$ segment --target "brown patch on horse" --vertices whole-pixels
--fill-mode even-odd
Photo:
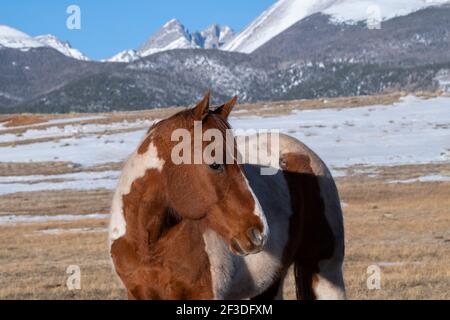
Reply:
[[[310,157],[306,155],[291,153],[283,154],[280,160],[280,165],[282,169],[290,191],[291,201],[291,205],[294,213],[290,221],[290,241],[287,246],[284,257],[285,261],[295,261],[295,274],[297,285],[297,297],[304,299],[316,299],[312,290],[313,282],[313,276],[319,272],[319,261],[330,258],[332,256],[334,248],[334,236],[325,215],[325,206],[321,194],[319,179],[312,170]]]
[[[118,271],[128,290],[129,299],[144,300],[184,300],[213,299],[212,283],[209,260],[204,248],[204,243],[202,237],[202,226],[188,221],[183,221],[172,228],[150,249],[151,257],[150,261],[141,261],[133,266],[133,269],[126,273]],[[132,255],[123,258],[128,263],[139,260],[138,255]],[[119,239],[119,247],[124,239]],[[133,252],[128,247],[127,253]]]
[[[139,155],[145,154],[148,150],[149,146],[151,143],[152,142],[152,138],[150,134],[144,139],[144,140],[139,147],[137,151]],[[150,130],[149,128],[149,134],[150,132],[151,128]]]

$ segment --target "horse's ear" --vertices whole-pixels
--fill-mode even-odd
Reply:
[[[194,107],[193,111],[194,117],[196,121],[203,121],[209,113],[211,91],[208,91],[201,101]]]
[[[238,96],[234,96],[231,100],[227,102],[223,105],[214,110],[214,113],[219,115],[226,119],[228,118],[235,105],[237,104]]]

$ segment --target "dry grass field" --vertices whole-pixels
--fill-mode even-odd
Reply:
[[[450,176],[450,162],[424,164],[368,167],[356,165],[344,168],[347,174],[336,179],[343,204],[346,234],[346,256],[344,273],[349,299],[450,299],[450,181],[413,181],[418,177],[430,175]],[[108,213],[113,191],[101,188],[86,190],[46,190],[10,193],[0,196],[0,218],[9,215],[28,217],[45,213],[51,216],[79,214],[82,219],[7,223],[0,223],[0,299],[126,299],[126,294],[112,270],[108,254],[107,231],[108,217],[85,218],[84,214],[99,213]],[[69,162],[49,162],[17,163],[0,163],[0,177],[40,175],[53,175],[84,172],[96,172],[120,169],[121,163],[113,162],[81,168]],[[105,114],[103,119],[85,121],[89,123],[109,123],[119,119],[131,121],[144,116],[157,119],[177,109],[125,114]],[[20,136],[26,125],[31,124],[47,127],[46,121],[56,116],[42,115],[34,122],[28,115],[21,125],[20,118],[14,118],[14,125],[4,127],[7,131]],[[267,106],[263,109],[252,106],[241,106],[243,112],[262,116],[292,111],[294,103],[285,103],[285,110],[275,108],[280,105]],[[65,272],[70,265],[79,265],[81,272],[81,290],[68,290],[66,283],[69,275]],[[377,290],[368,290],[366,283],[368,277],[367,268],[372,265],[378,265],[381,269],[381,288]],[[351,104],[355,98],[345,101],[332,99],[325,104],[339,108],[356,105],[372,105],[373,101],[364,104],[364,98]],[[285,299],[295,298],[292,278],[285,283]],[[378,103],[398,101],[401,94],[378,97]],[[297,103],[307,108],[322,108],[324,101]],[[58,178],[50,177],[46,182],[59,183]],[[11,147],[17,142],[6,142],[2,146]],[[395,181],[413,179],[408,183],[395,183]],[[7,123],[12,119],[4,117],[0,122]],[[35,143],[35,140],[21,143]],[[58,139],[51,137],[45,141]]]

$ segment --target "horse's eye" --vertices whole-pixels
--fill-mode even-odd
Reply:
[[[214,164],[209,165],[210,168],[215,171],[219,171],[219,172],[223,171],[224,167],[222,164],[212,163]]]

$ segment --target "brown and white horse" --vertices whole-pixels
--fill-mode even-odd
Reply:
[[[236,98],[213,111],[209,109],[209,93],[196,107],[179,113],[152,126],[143,141],[126,163],[113,199],[110,227],[110,251],[116,271],[127,289],[129,299],[268,299],[281,298],[283,281],[290,266],[294,265],[298,299],[344,299],[345,295],[342,267],[344,255],[344,236],[342,214],[338,193],[331,174],[321,160],[303,144],[288,136],[280,135],[279,164],[276,175],[261,176],[260,168],[264,163],[250,163],[242,165],[236,162],[223,164],[174,164],[171,155],[176,143],[170,138],[174,130],[182,128],[194,135],[195,123],[201,123],[203,131],[217,128],[224,136],[229,128],[227,119],[236,102]],[[246,142],[260,148],[271,146],[261,144],[257,136],[251,136]],[[202,150],[208,146],[202,141]],[[224,147],[224,153],[231,152]]]

